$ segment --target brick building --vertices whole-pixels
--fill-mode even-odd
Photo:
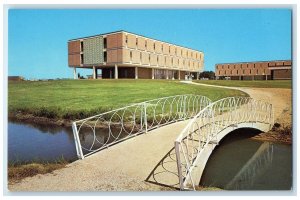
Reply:
[[[124,31],[118,31],[109,33],[87,37],[69,40],[68,43],[68,65],[74,69],[74,79],[76,79],[76,68],[80,68],[93,69],[93,77],[95,80],[98,76],[98,70],[101,69],[102,74],[102,78],[131,78],[136,79],[140,78],[145,79],[184,79],[185,75],[191,75],[198,78],[198,73],[203,71],[204,57],[203,52],[153,39]]]
[[[272,61],[254,62],[232,63],[215,64],[215,73],[216,79],[223,79],[227,78],[233,80],[283,80],[292,78],[292,64],[291,60],[282,60],[278,61]]]

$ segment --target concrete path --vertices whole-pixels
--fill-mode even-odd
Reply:
[[[52,173],[26,178],[20,182],[9,186],[9,190],[14,191],[151,191],[172,190],[178,187],[178,182],[177,169],[174,150],[174,141],[188,122],[188,120],[165,126],[151,131],[147,133],[125,141],[108,148],[88,157],[83,160],[79,160],[70,164],[65,168],[57,170]],[[209,87],[219,87],[233,89],[238,89],[247,93],[253,98],[270,101],[274,105],[275,111],[275,117],[278,117],[286,107],[291,107],[291,89],[263,88],[235,88],[209,85]],[[188,83],[207,86],[199,83]]]

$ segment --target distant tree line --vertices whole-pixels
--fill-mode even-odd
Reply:
[[[200,73],[199,78],[202,79],[200,78],[204,79],[203,78],[212,80],[215,79],[215,73],[212,71],[202,71],[204,72]]]

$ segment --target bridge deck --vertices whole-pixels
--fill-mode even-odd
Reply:
[[[73,163],[69,164],[67,168],[58,170],[51,174],[39,175],[25,179],[21,182],[10,186],[9,189],[13,191],[102,191],[120,191],[129,190],[133,191],[150,190],[160,190],[171,189],[162,187],[160,184],[172,186],[178,186],[177,168],[174,149],[174,142],[179,133],[186,125],[189,121],[182,121],[159,128],[117,144],[90,156],[83,160],[79,160]],[[163,165],[160,161],[164,158]],[[152,183],[157,182],[157,184]]]

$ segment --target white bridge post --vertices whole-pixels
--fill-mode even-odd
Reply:
[[[144,117],[145,129],[145,133],[149,132],[148,131],[147,122],[147,105],[148,104],[144,103]]]
[[[183,182],[182,172],[181,165],[180,154],[179,147],[180,143],[177,141],[175,141],[175,150],[176,156],[177,166],[178,172],[179,182],[180,190],[183,190],[184,189]]]
[[[73,122],[72,125],[73,132],[75,145],[76,147],[77,154],[78,158],[83,159],[84,159],[84,156],[82,150],[80,141],[77,129],[76,122]]]

